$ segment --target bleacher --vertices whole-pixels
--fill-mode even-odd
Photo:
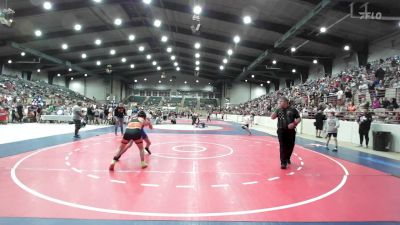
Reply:
[[[163,104],[163,106],[168,106],[175,107],[180,106],[182,99],[183,98],[175,97],[165,97]]]
[[[217,100],[215,99],[200,99],[200,107],[208,107],[206,106],[217,107],[218,105]]]
[[[158,106],[160,103],[162,99],[162,97],[158,97],[152,96],[153,97],[149,97],[149,98],[145,103],[145,105],[150,106]]]
[[[197,105],[197,99],[195,98],[185,98],[184,103],[184,107],[196,107]]]
[[[131,102],[139,104],[137,105],[142,105],[143,103],[146,99],[146,97],[144,96],[130,96],[128,97],[126,102]]]

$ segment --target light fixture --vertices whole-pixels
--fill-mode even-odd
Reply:
[[[224,66],[221,65],[219,68],[221,71],[224,70]]]
[[[145,46],[139,46],[138,50],[141,52],[143,52],[145,48],[143,47]]]
[[[128,36],[128,38],[130,41],[134,41],[135,39],[135,35],[132,34]]]
[[[61,45],[61,46],[63,50],[67,50],[68,48],[68,44],[65,43]]]
[[[154,61],[153,60],[152,65],[156,66],[158,64],[156,63],[158,62]]]
[[[200,53],[196,53],[195,56],[195,58],[199,58],[200,57]]]
[[[209,85],[211,85],[210,81],[208,84]]]
[[[245,80],[245,82],[248,82],[248,80]]]
[[[174,62],[174,66],[178,66],[178,62]]]
[[[80,31],[82,28],[83,27],[79,24],[75,24],[74,27],[74,28],[76,31]]]
[[[159,80],[158,83],[161,83],[161,80]]]
[[[251,75],[252,78],[256,78],[255,77],[254,73],[253,75]]]
[[[158,65],[157,70],[161,70],[161,67],[159,66]]]
[[[87,77],[87,74],[85,72],[84,76]]]
[[[278,61],[274,60],[272,62],[274,65],[278,63],[276,62]]]
[[[202,10],[202,7],[198,5],[195,5],[193,8],[193,13],[197,15],[201,14]]]
[[[96,45],[101,45],[102,43],[101,39],[96,39],[95,42]]]
[[[155,19],[153,23],[154,26],[156,27],[160,27],[162,23],[161,20],[157,19]]]
[[[125,63],[127,61],[125,57],[121,59],[121,62]]]
[[[187,84],[187,81],[184,81],[185,84]]]
[[[296,73],[296,69],[292,69],[292,73]]]
[[[250,24],[252,22],[252,18],[249,16],[244,16],[243,19],[243,23],[246,24]]]
[[[116,18],[114,21],[114,23],[116,26],[120,26],[122,24],[122,20],[120,18]]]
[[[270,84],[270,81],[268,79],[267,83]]]
[[[102,1],[102,0],[92,0],[97,3],[103,2]]]
[[[60,77],[61,76],[58,72],[57,76]]]
[[[150,60],[152,57],[149,53],[146,57],[147,60]]]
[[[139,81],[135,80],[133,81],[136,83]]]
[[[316,60],[315,58],[313,61],[314,64],[317,64],[318,62],[317,58]]]
[[[72,68],[69,68],[68,71],[71,72],[72,72]]]
[[[52,3],[48,1],[45,1],[43,4],[43,8],[46,10],[51,10],[52,8]]]
[[[115,55],[116,53],[117,52],[113,49],[111,49],[110,52],[111,55]]]
[[[72,78],[71,76],[71,80],[74,80],[73,76]]]
[[[168,81],[172,82],[174,80],[171,79]]]
[[[228,55],[232,55],[233,54],[233,50],[232,49],[228,49],[227,53]]]
[[[97,62],[96,60],[96,65],[99,66],[101,65],[101,61],[99,59]]]
[[[8,64],[11,64],[12,62],[11,58],[9,61],[8,59]]]
[[[194,68],[196,69],[194,70],[199,71],[200,69],[200,67],[198,66]]]
[[[136,66],[134,64],[130,64],[130,68],[132,69]]]
[[[86,53],[82,53],[81,56],[84,60],[85,59],[87,58],[87,54]]]
[[[143,3],[148,4],[150,4],[152,0],[143,0]]]
[[[35,32],[35,36],[39,37],[43,35],[42,34],[41,30],[35,30],[34,34]]]
[[[223,60],[224,65],[225,63],[226,65],[228,61],[225,57]]]
[[[295,52],[296,50],[295,46],[294,48],[293,46],[291,49],[291,52]]]
[[[195,63],[197,65],[201,64],[199,63],[201,62],[197,60]]]
[[[234,40],[234,44],[235,42],[236,44],[240,42],[241,39],[240,38],[237,34],[233,39]]]
[[[164,43],[168,41],[168,37],[164,35],[164,36],[161,37],[161,42],[165,42]]]
[[[21,52],[21,56],[25,56],[27,54],[25,52]]]
[[[176,59],[175,55],[173,55],[169,58],[174,61]]]
[[[263,87],[263,84],[260,84],[261,87]]]
[[[349,51],[350,50],[350,46],[349,45],[345,45],[344,48],[345,51]]]
[[[201,44],[198,42],[197,41],[194,45],[195,50],[196,49],[200,49],[201,48]]]
[[[40,73],[42,71],[39,69],[37,69],[37,72]]]
[[[180,67],[177,67],[176,70],[179,71],[180,71]]]
[[[199,80],[196,80],[196,83],[199,83]]]
[[[144,78],[144,81],[147,81],[147,78]]]
[[[320,33],[325,33],[327,30],[327,28],[325,27],[321,27],[320,29]]]
[[[171,53],[172,52],[172,48],[170,47],[168,47],[167,50],[168,53]]]

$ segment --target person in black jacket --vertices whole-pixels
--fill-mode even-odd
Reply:
[[[314,124],[316,128],[316,137],[318,138],[322,138],[321,135],[322,129],[323,131],[323,124],[325,119],[326,121],[326,117],[323,113],[322,110],[318,110],[317,114],[315,116],[315,122]]]
[[[369,133],[372,121],[372,114],[367,110],[369,109],[364,109],[362,113],[359,116],[357,120],[357,121],[359,125],[359,129],[360,143],[359,147],[362,147],[364,136],[365,138],[366,148],[368,148],[369,140]]]

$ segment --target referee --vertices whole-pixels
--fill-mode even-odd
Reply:
[[[289,100],[285,97],[280,97],[278,103],[278,107],[272,115],[271,118],[274,119],[278,118],[277,128],[277,133],[280,145],[280,153],[281,169],[286,169],[288,164],[291,164],[290,158],[292,154],[295,143],[296,127],[301,121],[298,111],[296,109],[289,107]]]

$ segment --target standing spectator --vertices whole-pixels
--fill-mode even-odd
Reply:
[[[293,150],[295,144],[296,126],[300,123],[301,119],[299,113],[296,109],[289,107],[289,100],[285,97],[280,97],[278,103],[279,108],[272,114],[271,119],[275,119],[278,118],[278,122],[277,127],[278,128],[277,132],[280,145],[280,153],[281,169],[286,169],[288,164],[292,164],[290,160]]]
[[[325,119],[326,121],[326,117],[322,112],[322,110],[318,110],[317,114],[315,116],[315,120],[314,124],[316,128],[316,137],[318,138],[322,138],[321,135],[322,129],[323,131],[323,124]]]
[[[78,134],[81,127],[81,120],[83,116],[81,106],[82,106],[82,102],[78,102],[77,105],[73,106],[72,111],[73,118],[72,118],[74,122],[75,126],[75,133],[74,138],[80,138],[79,134]]]
[[[115,135],[117,135],[117,131],[119,126],[121,130],[121,135],[123,135],[123,131],[124,117],[127,113],[126,112],[125,106],[124,108],[123,103],[119,103],[119,106],[115,108],[114,112],[115,126]]]
[[[337,136],[339,125],[340,127],[339,120],[335,117],[335,113],[331,112],[329,114],[328,112],[328,117],[326,121],[326,131],[328,135],[328,139],[326,145],[326,149],[329,150],[329,143],[331,139],[332,135],[335,143],[335,147],[333,150],[335,153],[338,149],[338,145]]]
[[[93,106],[90,106],[87,110],[88,124],[93,124],[94,122],[94,110]]]
[[[366,149],[367,147],[368,149],[369,139],[369,132],[372,121],[372,116],[370,112],[368,112],[368,109],[364,109],[364,110],[359,116],[357,120],[357,121],[359,125],[359,129],[360,143],[359,147],[363,147],[363,140],[365,136]]]
[[[382,66],[379,66],[379,68],[375,73],[375,77],[380,80],[384,80],[385,72],[382,68]]]
[[[17,117],[17,121],[19,122],[22,122],[23,120],[23,104],[22,106],[21,102],[18,102],[16,109],[17,107],[17,115],[16,113]]]

